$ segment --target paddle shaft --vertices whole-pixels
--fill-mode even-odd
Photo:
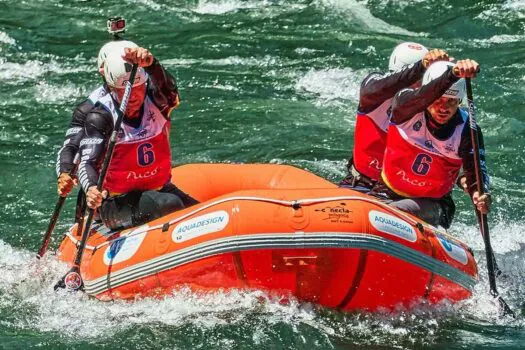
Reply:
[[[78,193],[76,206],[75,213],[75,221],[78,225],[79,229],[83,226],[85,212],[86,210],[86,199],[85,192],[81,189]]]
[[[46,232],[43,239],[40,249],[38,250],[37,257],[38,259],[42,258],[47,250],[51,237],[59,217],[62,208],[66,198],[66,196],[59,196],[54,211],[52,215]]]
[[[108,147],[101,171],[98,178],[97,187],[98,191],[102,191],[102,187],[108,170],[112,155],[116,142],[117,135],[120,129],[122,121],[126,111],[133,84],[138,67],[137,64],[134,64],[131,71],[120,107],[115,125],[111,135]],[[77,249],[77,253],[73,264],[73,268],[79,268],[82,258],[84,250],[91,227],[95,211],[94,209],[89,208],[85,228],[82,233],[82,237],[79,245]]]
[[[467,94],[469,115],[470,133],[472,144],[477,191],[481,197],[484,193],[483,178],[481,167],[481,162],[479,152],[479,140],[477,126],[474,113],[474,106],[473,101],[471,81],[470,79],[466,79]],[[487,215],[485,214],[478,213],[480,218],[479,222],[482,236],[483,236],[487,258],[487,266],[489,273],[489,280],[491,291],[494,295],[498,295],[496,284],[494,269],[494,261],[493,252],[490,241],[489,229],[487,222]]]
[[[505,314],[510,314],[515,317],[514,313],[500,296],[497,290],[495,269],[496,263],[493,251],[491,244],[488,224],[487,215],[480,212],[476,209],[480,226],[480,230],[484,241],[490,289],[491,294],[499,300]],[[466,77],[466,84],[469,118],[471,142],[472,142],[476,182],[477,190],[480,197],[484,194],[483,176],[481,167],[481,163],[479,149],[479,137],[477,125],[475,117],[471,79]]]
[[[41,259],[46,252],[48,248],[51,237],[59,217],[61,210],[66,199],[67,195],[65,196],[59,196],[49,223],[48,228],[43,238],[41,246],[37,254],[37,259]],[[70,176],[76,173],[77,167],[76,164],[70,172],[69,171]]]

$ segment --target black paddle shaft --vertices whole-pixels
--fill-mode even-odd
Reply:
[[[37,254],[38,259],[42,258],[46,252],[53,232],[59,217],[61,210],[66,199],[66,196],[59,196],[53,213],[49,223],[48,228],[45,234],[40,248]]]
[[[48,228],[43,238],[41,246],[37,254],[37,260],[43,257],[47,250],[51,239],[51,237],[57,222],[61,211],[64,204],[67,196],[59,196],[53,213],[49,223]],[[77,165],[75,165],[72,170],[68,173],[72,176],[76,173],[77,169]]]
[[[496,262],[491,244],[488,224],[487,215],[479,212],[476,207],[477,213],[479,217],[480,230],[484,241],[489,279],[490,292],[493,296],[498,298],[504,314],[509,314],[515,317],[514,313],[498,293],[496,283]],[[484,194],[484,186],[479,149],[479,138],[478,129],[475,117],[474,108],[471,79],[467,77],[466,84],[469,116],[470,132],[473,150],[473,153],[477,190],[480,197]]]

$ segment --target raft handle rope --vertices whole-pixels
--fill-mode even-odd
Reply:
[[[272,203],[290,207],[305,205],[311,205],[328,202],[344,200],[350,200],[363,201],[375,204],[392,213],[400,216],[414,226],[426,227],[433,231],[462,246],[465,246],[462,242],[433,226],[428,224],[422,224],[401,211],[377,200],[367,198],[359,196],[344,196],[328,197],[287,201],[270,198],[247,196],[239,196],[226,198],[209,203],[182,216],[162,224],[157,225],[140,229],[134,228],[127,229],[122,231],[128,231],[127,234],[121,231],[120,236],[114,239],[106,241],[96,246],[85,246],[85,250],[92,250],[94,252],[99,249],[114,242],[147,232],[159,229],[163,229],[163,233],[167,231],[166,226],[171,226],[180,222],[210,207],[227,202],[237,200],[245,200],[258,201]],[[79,241],[68,231],[66,235],[75,245]]]

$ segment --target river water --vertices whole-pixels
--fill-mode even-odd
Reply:
[[[128,0],[114,1],[50,0],[0,1],[0,348],[76,348],[256,349],[346,349],[364,346],[377,349],[402,348],[515,348],[525,348],[525,318],[522,313],[525,296],[524,174],[525,114],[525,0],[490,1],[356,0]],[[126,37],[151,50],[178,80],[183,102],[173,116],[172,139],[173,163],[210,162],[260,162],[298,165],[335,182],[344,177],[346,160],[351,153],[359,83],[368,72],[386,69],[391,49],[399,42],[408,40],[448,50],[454,58],[476,58],[483,71],[473,83],[478,119],[484,131],[495,204],[489,218],[494,249],[505,277],[498,279],[499,290],[519,316],[516,320],[499,317],[497,305],[489,295],[482,241],[467,197],[458,191],[454,195],[459,206],[453,232],[474,249],[480,268],[480,280],[472,298],[456,305],[422,306],[410,311],[400,309],[396,313],[346,314],[292,301],[284,304],[255,291],[227,291],[201,296],[183,290],[166,299],[103,303],[80,294],[54,293],[51,285],[68,269],[51,255],[38,265],[33,259],[56,201],[54,163],[74,106],[100,84],[95,65],[98,48],[109,39],[105,29],[106,17],[121,15],[129,21]],[[74,203],[70,198],[56,232],[64,231],[70,222]]]

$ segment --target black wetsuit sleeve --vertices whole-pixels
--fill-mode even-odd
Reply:
[[[423,76],[425,69],[421,61],[411,65],[400,71],[383,74],[379,73],[372,73],[365,78],[361,84],[360,91],[358,111],[362,113],[367,113],[372,111],[379,107],[383,102],[391,98],[400,90],[408,87],[420,80]]]
[[[155,59],[153,63],[148,67],[144,68],[150,77],[151,83],[150,87],[151,91],[150,95],[156,105],[164,116],[165,118],[169,119],[169,115],[172,109],[178,106],[180,98],[175,78],[165,70],[163,66]]]
[[[111,135],[113,128],[113,119],[110,113],[101,107],[97,106],[87,115],[84,126],[82,139],[79,146],[80,161],[78,173],[80,183],[85,193],[92,186],[96,185],[99,177],[99,169],[105,154],[107,143]]]
[[[463,171],[467,180],[468,190],[471,195],[477,188],[474,159],[473,158],[473,151],[472,142],[470,134],[470,126],[466,125],[463,131],[459,150],[459,154],[463,161]],[[484,192],[489,192],[490,184],[490,178],[488,174],[488,169],[486,164],[484,142],[481,130],[478,125],[478,136],[479,144],[480,162],[484,188]]]
[[[440,78],[433,80],[417,89],[404,89],[398,92],[394,97],[392,103],[392,112],[391,121],[395,124],[402,124],[418,113],[423,111],[437,99],[441,97],[459,78],[454,75],[450,67]]]
[[[75,165],[75,157],[78,152],[80,141],[82,138],[82,133],[86,116],[93,107],[91,100],[85,100],[76,107],[73,113],[71,122],[67,130],[63,146],[58,152],[56,168],[57,176],[65,172],[71,172]]]

